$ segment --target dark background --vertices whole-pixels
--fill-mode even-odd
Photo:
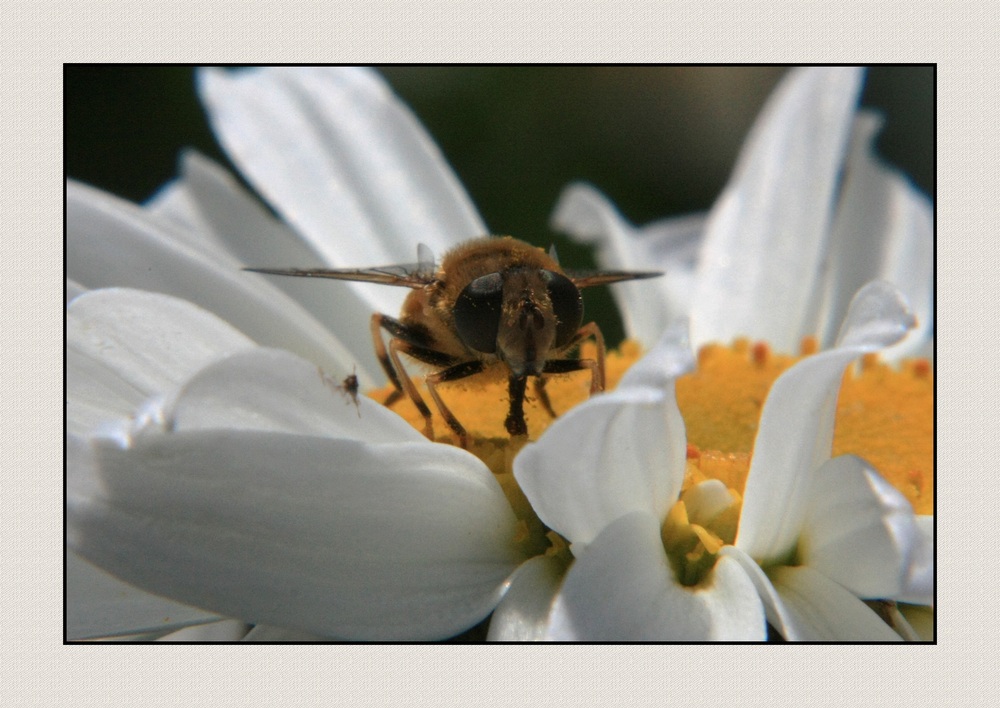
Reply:
[[[571,180],[586,179],[608,195],[630,221],[640,224],[666,216],[708,209],[724,185],[742,140],[761,106],[786,67],[426,67],[381,67],[382,73],[439,144],[493,233],[510,234],[543,246],[556,241],[564,266],[592,267],[592,254],[550,232],[547,222],[561,189]],[[190,146],[228,165],[215,142],[194,91],[193,67],[128,66],[65,66],[65,174],[140,203],[175,176],[179,150]],[[934,67],[875,66],[869,69],[861,104],[879,110],[887,119],[877,147],[883,158],[905,171],[922,190],[934,196]],[[607,293],[587,291],[588,310],[594,315],[607,305]],[[596,315],[612,343],[620,339],[620,330],[610,315]]]

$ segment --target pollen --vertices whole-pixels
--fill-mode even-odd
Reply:
[[[514,446],[504,425],[509,403],[506,369],[499,365],[480,374],[458,381],[442,383],[437,387],[442,399],[468,433],[470,441],[470,451],[477,455],[497,474],[509,471],[513,457],[524,441]],[[536,440],[554,420],[552,414],[561,415],[590,397],[591,374],[587,369],[582,371],[546,376],[543,393],[536,388],[536,378],[529,378],[524,404],[525,419],[528,427],[527,440]],[[625,341],[618,350],[607,351],[605,361],[605,389],[612,390],[623,374],[643,353],[637,342]],[[435,441],[457,445],[454,434],[436,410],[420,376],[413,376],[413,380],[432,413]],[[423,418],[407,396],[402,396],[389,407],[419,430],[423,430]],[[385,401],[393,390],[391,385],[368,393],[370,397],[380,402]],[[580,358],[595,358],[597,348],[591,343],[584,343],[579,352]],[[548,411],[543,403],[546,395],[553,411]]]
[[[850,453],[866,459],[882,476],[906,496],[918,514],[933,514],[934,486],[934,385],[932,368],[927,360],[907,360],[898,365],[885,364],[875,355],[865,355],[856,367],[849,368],[844,377],[838,399],[832,456]],[[814,339],[804,339],[799,356],[774,354],[767,346],[739,340],[729,347],[708,344],[699,351],[697,369],[677,380],[677,398],[687,430],[688,485],[711,477],[742,493],[763,405],[773,380],[797,361],[818,351]]]
[[[934,480],[934,451],[933,378],[928,360],[906,361],[898,368],[879,362],[869,363],[845,376],[839,398],[833,450],[834,455],[854,453],[868,460],[884,477],[907,497],[918,514],[933,514]]]

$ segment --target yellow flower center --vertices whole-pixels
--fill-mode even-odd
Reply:
[[[845,373],[838,399],[832,455],[853,453],[869,461],[879,473],[905,495],[918,514],[933,514],[934,437],[933,432],[933,374],[927,360],[908,360],[895,367],[879,361],[876,355],[869,355]],[[763,344],[752,345],[741,339],[729,347],[710,345],[700,349],[697,369],[677,380],[677,399],[687,428],[689,473],[692,482],[714,477],[742,494],[763,404],[773,381],[792,364],[816,351],[815,340],[806,339],[799,356],[774,354]]]
[[[509,472],[514,457],[526,441],[511,438],[504,426],[509,404],[507,384],[502,367],[495,367],[492,371],[457,381],[438,385],[442,398],[469,435],[469,450],[486,463],[495,474]],[[557,416],[589,398],[590,374],[587,370],[566,374],[546,377],[545,391]],[[619,350],[606,352],[606,389],[614,389],[623,374],[642,354],[641,348],[636,342],[625,341]],[[535,379],[531,379],[526,390],[524,410],[529,440],[537,440],[553,420],[542,404],[533,386]],[[456,445],[455,436],[439,414],[419,375],[414,375],[413,380],[432,413],[435,441]],[[419,430],[423,430],[423,418],[407,396],[403,396],[389,407]],[[380,402],[385,400],[393,390],[391,385],[368,393],[370,397]],[[594,346],[588,343],[581,348],[581,357],[594,357]]]
[[[911,360],[894,367],[882,363],[872,354],[845,374],[838,401],[832,455],[852,453],[864,458],[909,499],[917,514],[933,514],[933,376],[927,360]],[[816,352],[815,340],[806,339],[798,356],[774,354],[766,344],[737,340],[732,346],[708,345],[699,350],[697,369],[677,379],[677,400],[686,425],[688,461],[684,489],[707,479],[719,479],[739,498],[743,491],[762,408],[772,382],[793,363]],[[526,440],[511,439],[503,426],[508,407],[506,378],[486,375],[440,385],[442,398],[469,433],[470,450],[493,471],[521,520],[520,540],[528,553],[563,552],[535,515],[513,477],[511,463]],[[663,522],[664,545],[682,582],[694,584],[713,566],[717,542],[732,543],[739,505],[714,529],[688,522],[683,497]],[[588,398],[590,381],[589,371],[549,377],[545,388],[554,410],[559,415]],[[625,341],[619,350],[607,352],[607,387],[610,391],[642,353],[638,343]],[[529,384],[524,407],[529,439],[537,439],[553,420]],[[418,383],[422,395],[434,413],[434,431],[438,441],[455,444],[451,431],[439,415],[422,385]],[[422,431],[423,418],[405,395],[392,405],[392,409]],[[387,387],[368,394],[383,402],[393,389]],[[593,350],[584,346],[581,356],[593,356]]]

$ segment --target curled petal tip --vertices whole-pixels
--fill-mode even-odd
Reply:
[[[893,285],[884,281],[873,281],[860,288],[852,300],[837,340],[839,346],[849,346],[859,344],[878,347],[886,347],[900,340],[911,329],[916,326],[917,320],[903,294]]]

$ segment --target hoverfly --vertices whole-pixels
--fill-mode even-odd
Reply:
[[[523,408],[527,378],[535,376],[535,393],[547,413],[556,417],[545,389],[545,376],[587,369],[591,374],[590,394],[604,390],[605,376],[603,334],[594,322],[583,324],[582,288],[634,279],[656,277],[662,273],[614,271],[573,273],[562,270],[554,254],[510,237],[487,237],[466,242],[447,252],[437,269],[427,246],[418,245],[418,264],[355,269],[298,269],[248,268],[244,270],[267,274],[371,282],[411,288],[398,319],[376,312],[371,319],[371,333],[377,358],[395,389],[386,406],[407,394],[424,419],[424,435],[433,440],[432,414],[401,362],[402,353],[437,369],[424,378],[429,395],[463,448],[468,446],[468,433],[441,398],[436,386],[484,372],[499,365],[507,369],[509,405],[504,427],[512,437],[528,434]],[[570,356],[586,338],[593,338],[597,348],[596,360]],[[383,339],[383,330],[389,335],[388,346]]]

